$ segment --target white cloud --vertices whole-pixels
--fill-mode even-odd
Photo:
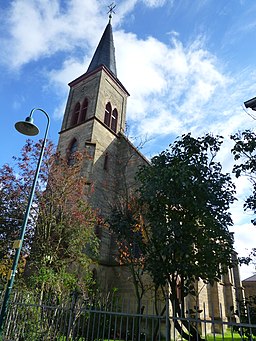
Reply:
[[[150,7],[160,7],[164,5],[167,1],[168,0],[142,0],[144,4]]]
[[[60,51],[71,51],[75,48],[88,46],[93,47],[98,40],[101,33],[107,20],[107,14],[109,2],[106,0],[102,1],[90,0],[85,1],[81,0],[74,0],[70,1],[65,4],[59,0],[13,0],[10,6],[2,17],[2,29],[8,30],[8,36],[3,37],[1,42],[0,63],[4,63],[10,67],[18,69],[26,63],[50,56]],[[114,25],[118,26],[128,13],[132,11],[134,7],[139,0],[126,0],[121,1],[116,11],[117,15],[115,16]],[[151,7],[159,7],[165,4],[166,0],[144,0],[144,5]]]
[[[69,89],[67,85],[68,83],[81,75],[86,72],[88,66],[89,60],[86,59],[82,62],[76,59],[69,58],[65,61],[60,69],[57,69],[49,71],[45,70],[44,73],[48,78],[49,82],[48,87],[55,88],[56,90],[56,96],[58,95],[60,99],[60,103],[58,107],[54,111],[54,115],[53,115],[55,119],[61,119],[63,116]]]
[[[163,108],[161,108],[161,103],[155,103],[154,107],[155,111],[154,110],[155,115],[152,114],[150,117],[144,119],[141,128],[142,128],[141,133],[150,137],[150,136],[154,136],[159,134],[159,131],[161,131],[161,135],[177,134],[177,132],[181,130],[181,128],[182,122],[173,114]]]
[[[56,0],[47,0],[43,1],[37,0],[14,0],[7,14],[3,23],[6,29],[9,27],[9,36],[2,40],[3,49],[1,49],[0,60],[5,63],[14,68],[19,68],[24,64],[40,58],[49,56],[59,51],[66,51],[71,50],[79,44],[93,43],[97,38],[104,26],[104,21],[102,21],[99,13],[98,2],[93,0],[88,0],[85,5],[83,0],[74,0],[68,3],[65,8],[60,6],[60,1]]]
[[[244,70],[239,79],[232,83],[232,78],[223,72],[220,62],[215,56],[208,51],[204,43],[204,37],[199,37],[190,44],[184,45],[175,33],[170,35],[170,44],[165,44],[153,37],[139,39],[136,35],[119,30],[114,32],[118,73],[119,78],[131,94],[128,103],[128,118],[132,120],[135,127],[134,134],[146,133],[150,136],[169,134],[175,130],[176,135],[189,131],[198,133],[209,131],[221,133],[226,136],[242,125],[243,121],[240,110],[233,110],[242,92],[255,92],[255,87],[245,82],[249,70]],[[59,0],[14,0],[5,23],[11,27],[8,39],[4,40],[1,58],[3,62],[3,51],[5,51],[5,61],[10,65],[17,68],[33,60],[48,56],[60,51],[70,51],[69,56],[63,59],[61,68],[47,70],[43,67],[43,73],[49,78],[50,86],[55,85],[62,89],[63,101],[66,100],[67,83],[86,70],[90,59],[102,33],[107,20],[106,13],[108,2],[104,1],[104,6],[99,6],[99,1],[91,1],[74,0],[67,3],[65,8],[61,7]],[[118,28],[126,13],[130,13],[139,0],[127,0],[120,2],[114,22]],[[162,6],[166,1],[143,1],[146,6]],[[75,51],[80,48],[84,51],[84,58],[76,57]],[[223,125],[224,118],[228,124]]]
[[[163,43],[152,37],[140,39],[134,34],[121,31],[114,31],[118,76],[132,96],[128,100],[128,119],[132,120],[133,135],[147,134],[149,136],[171,134],[179,135],[187,131],[204,132],[209,131],[222,133],[226,136],[240,124],[242,119],[240,111],[231,116],[233,108],[225,112],[224,107],[228,100],[234,103],[236,97],[230,98],[228,87],[232,84],[230,78],[221,71],[218,60],[203,46],[203,39],[199,38],[190,45],[184,46],[177,37],[173,37],[169,45]],[[60,69],[47,72],[51,83],[66,88],[66,84],[77,76],[85,72],[97,43],[87,54],[84,60],[72,58],[65,60]],[[225,114],[230,122],[226,125],[222,125]],[[219,108],[217,119],[213,116]],[[205,119],[209,121],[205,127]],[[211,129],[211,120],[214,120]]]
[[[137,126],[137,133],[143,131],[148,128],[148,134],[168,134],[177,128],[176,133],[180,133],[186,127],[197,121],[205,116],[204,107],[213,96],[216,90],[226,86],[229,78],[218,69],[216,58],[203,47],[200,40],[193,42],[191,45],[185,46],[176,38],[172,40],[169,46],[151,37],[144,40],[138,39],[136,35],[132,34],[128,34],[121,31],[115,33],[116,46],[118,46],[117,53],[119,77],[131,94],[128,104],[128,110],[129,118],[136,122]],[[155,101],[161,102],[160,108],[155,105]],[[156,127],[159,129],[151,129],[151,127]]]

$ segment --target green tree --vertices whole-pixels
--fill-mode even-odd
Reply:
[[[236,143],[232,149],[233,156],[236,163],[233,168],[233,172],[238,179],[241,175],[247,177],[252,186],[250,195],[245,199],[244,206],[244,210],[252,213],[254,217],[250,220],[255,227],[256,225],[256,220],[255,216],[256,212],[256,135],[253,131],[245,130],[244,132],[240,132],[233,135],[231,135],[231,139]],[[240,302],[240,311],[241,317],[243,322],[248,322],[248,315],[250,315],[251,323],[255,322],[256,314],[255,304],[256,300],[256,296],[250,296],[252,297],[247,297],[244,301]],[[240,262],[247,265],[251,263],[256,267],[256,248],[253,248],[247,257],[240,257]],[[250,333],[250,328],[241,328],[240,331],[241,335],[249,337]],[[249,305],[249,314],[247,308]],[[255,335],[255,331],[253,331],[253,335]]]
[[[231,135],[231,139],[235,142],[235,144],[231,151],[233,152],[234,159],[237,163],[233,166],[233,172],[237,178],[244,176],[248,179],[252,186],[250,195],[245,199],[244,206],[244,210],[251,212],[255,217],[256,213],[256,134],[248,129],[243,132],[241,132]],[[241,263],[248,264],[251,262],[256,266],[256,248],[253,248],[248,256],[240,258]],[[252,218],[251,221],[254,226],[256,226],[256,218]]]
[[[244,209],[253,212],[254,216],[256,213],[256,134],[249,130],[231,135],[231,139],[235,142],[235,144],[232,150],[233,155],[235,161],[239,162],[233,166],[233,172],[237,178],[241,176],[246,176],[252,184],[251,194],[246,198],[244,205]],[[256,225],[256,218],[251,219],[252,225]]]
[[[205,135],[196,139],[187,133],[170,145],[170,149],[153,158],[150,166],[143,166],[138,173],[138,178],[140,182],[139,195],[140,204],[147,208],[144,211],[144,228],[145,237],[141,245],[141,249],[145,259],[145,268],[151,275],[155,284],[159,286],[167,286],[168,288],[174,316],[185,317],[184,300],[188,293],[195,294],[194,282],[200,279],[207,283],[212,283],[220,280],[222,274],[226,272],[228,267],[232,267],[233,238],[229,231],[229,227],[233,224],[229,210],[230,205],[234,200],[235,189],[229,174],[223,174],[221,165],[215,159],[223,140],[220,136]],[[174,320],[175,327],[184,339],[200,339],[198,331],[190,325],[185,320]]]

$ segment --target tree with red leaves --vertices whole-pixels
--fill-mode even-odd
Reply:
[[[56,153],[53,144],[48,141],[40,171],[26,233],[21,259],[23,262],[19,267],[20,272],[23,272],[22,265],[26,264],[23,277],[28,285],[40,291],[41,297],[48,292],[60,294],[64,294],[68,291],[78,289],[83,292],[87,291],[92,282],[92,276],[89,270],[90,265],[96,260],[98,252],[98,241],[94,233],[94,227],[98,223],[96,214],[90,207],[84,196],[84,186],[86,179],[81,176],[81,168],[83,160],[87,156],[76,152],[72,166],[68,164],[67,160]],[[2,281],[7,274],[6,269],[11,261],[12,255],[12,243],[17,238],[26,206],[42,142],[34,143],[29,139],[22,150],[20,157],[14,159],[16,165],[12,166],[6,164],[0,170],[0,205],[1,209],[0,218],[0,229],[1,238],[0,251],[1,257],[0,270]]]

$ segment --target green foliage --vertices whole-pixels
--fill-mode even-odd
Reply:
[[[252,184],[252,192],[245,201],[244,205],[244,209],[247,210],[252,211],[255,216],[256,212],[256,134],[250,130],[246,130],[246,131],[232,135],[231,134],[231,138],[235,143],[232,152],[234,156],[235,161],[241,161],[233,167],[233,172],[237,178],[241,176],[246,176]],[[255,218],[250,221],[256,226],[256,218]]]
[[[163,285],[168,281],[176,281],[180,275],[187,283],[200,278],[206,281],[218,280],[227,267],[232,266],[233,238],[228,229],[232,224],[231,214],[227,211],[234,200],[234,187],[229,174],[222,174],[220,163],[213,161],[220,148],[222,140],[220,136],[214,137],[208,134],[197,139],[188,134],[173,143],[168,150],[153,158],[151,167],[143,166],[139,173],[138,177],[141,183],[140,192],[140,203],[147,206],[145,218],[147,234],[149,242],[144,245],[144,252],[146,256],[146,268],[152,275],[156,283]]]
[[[234,202],[235,189],[229,174],[223,174],[221,164],[215,161],[215,157],[220,149],[223,138],[219,136],[206,135],[197,139],[188,134],[173,142],[169,149],[154,157],[150,166],[143,166],[138,173],[138,179],[141,184],[139,190],[139,202],[143,210],[145,224],[143,228],[144,234],[143,242],[140,246],[144,258],[145,268],[151,275],[155,284],[160,287],[169,284],[170,296],[173,306],[173,310],[182,317],[184,310],[184,297],[188,294],[196,295],[195,284],[197,280],[201,279],[207,283],[212,283],[220,280],[222,274],[226,272],[228,268],[233,266],[232,256],[233,250],[233,237],[228,228],[233,224],[229,210],[230,204]],[[190,337],[184,332],[185,320],[182,327],[175,321],[175,326],[181,335],[186,338]],[[188,325],[187,330],[195,340],[198,336],[197,331],[190,330]]]
[[[239,318],[241,323],[245,325],[252,325],[256,326],[256,296],[251,296],[239,302],[239,313],[237,310],[236,314],[237,314]],[[255,340],[256,334],[256,328],[251,327],[247,327],[238,325],[234,327],[234,331],[238,332],[241,338],[242,336],[243,340]]]
[[[245,199],[244,206],[244,210],[253,212],[254,217],[256,213],[256,134],[250,130],[246,130],[246,131],[231,135],[231,139],[235,142],[235,144],[232,150],[235,162],[236,161],[240,163],[235,164],[233,168],[233,172],[237,178],[241,176],[245,176],[250,181],[252,185],[251,194]],[[251,262],[256,266],[256,250],[254,247],[248,257],[242,257],[239,259],[241,264],[247,264],[247,265]],[[256,226],[256,218],[253,218],[251,221],[254,226]]]
[[[235,188],[229,174],[223,174],[221,164],[214,160],[220,149],[223,140],[221,136],[206,135],[197,139],[188,134],[173,142],[169,149],[154,157],[151,161],[151,165],[142,166],[137,175],[140,185],[137,195],[119,207],[114,209],[110,218],[110,225],[117,237],[121,261],[130,267],[134,280],[135,287],[138,291],[141,278],[139,271],[151,276],[156,288],[164,288],[168,283],[173,312],[181,317],[185,317],[184,298],[189,294],[197,296],[196,281],[201,279],[206,283],[212,283],[220,280],[222,274],[226,273],[229,267],[234,265],[232,260],[233,246],[233,236],[229,231],[229,227],[233,224],[229,210],[230,206],[234,201]],[[181,336],[187,339],[201,340],[198,331],[186,324],[185,318],[182,322],[175,321],[175,326]]]

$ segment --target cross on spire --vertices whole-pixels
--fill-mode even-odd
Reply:
[[[112,17],[112,13],[116,14],[115,13],[115,11],[114,10],[116,6],[114,3],[115,2],[111,3],[108,7],[109,9],[110,10],[106,13],[109,14],[109,23],[111,21]]]

